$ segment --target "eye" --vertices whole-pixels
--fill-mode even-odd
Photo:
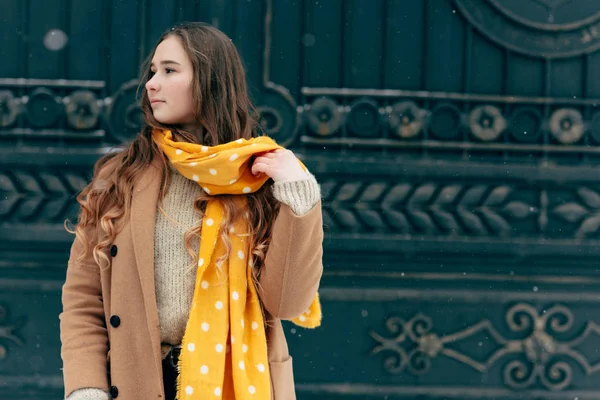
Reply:
[[[176,71],[174,70],[169,68],[165,68],[165,72],[168,74]]]

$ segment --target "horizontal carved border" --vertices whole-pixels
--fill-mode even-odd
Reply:
[[[507,239],[529,237],[579,240],[599,237],[600,223],[600,188],[584,185],[545,187],[533,184],[466,183],[462,180],[453,181],[449,179],[445,183],[428,181],[399,183],[381,180],[350,181],[326,180],[321,183],[324,195],[324,224],[330,232],[371,232],[453,238],[468,237],[491,237]]]
[[[37,222],[62,224],[66,218],[75,219],[77,215],[77,204],[75,200],[77,193],[85,187],[89,178],[86,174],[67,170],[36,169],[15,168],[8,170],[0,170],[0,208],[0,222],[10,222],[33,223]]]
[[[68,139],[91,139],[96,141],[104,139],[105,133],[104,115],[110,107],[113,98],[104,98],[104,82],[98,81],[24,79],[0,79],[0,137],[17,137],[28,140],[55,138]]]
[[[500,253],[517,255],[562,254],[582,257],[600,254],[600,188],[596,184],[597,168],[513,166],[485,168],[482,164],[449,163],[420,161],[399,163],[388,157],[361,163],[361,171],[353,171],[360,158],[338,159],[308,153],[298,153],[307,166],[314,172],[322,186],[324,227],[328,239],[324,245],[330,251],[346,249],[361,251],[375,248],[396,253],[406,253],[459,251],[478,253]],[[45,242],[70,241],[62,225],[66,218],[75,221],[77,213],[76,195],[87,183],[92,165],[88,159],[87,166],[79,165],[72,169],[48,165],[42,172],[33,164],[0,169],[0,221],[2,238],[10,242],[38,240]]]
[[[537,156],[569,154],[592,155],[600,154],[600,114],[597,108],[600,103],[597,99],[576,99],[502,96],[398,90],[313,88],[304,88],[305,103],[299,110],[301,117],[301,142],[307,145],[333,146],[351,149],[386,149],[396,151],[443,151],[461,154],[469,154],[473,152],[498,153],[505,155],[533,154]]]

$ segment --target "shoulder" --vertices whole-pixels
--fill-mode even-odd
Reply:
[[[119,150],[106,154],[97,160],[94,166],[91,184],[91,188],[95,190],[104,190],[110,187],[111,183],[114,183],[118,171],[122,165],[125,157],[125,150]]]
[[[161,165],[161,159],[155,155],[148,155],[140,157],[136,159],[128,148],[124,148],[107,154],[100,158],[95,164],[92,178],[87,188],[86,194],[94,196],[101,196],[108,192],[118,196],[129,195],[136,186],[139,188],[146,185],[157,177],[162,177],[164,166]]]

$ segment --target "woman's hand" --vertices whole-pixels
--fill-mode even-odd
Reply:
[[[309,175],[303,169],[292,151],[280,149],[265,153],[264,153],[257,157],[253,162],[251,170],[254,175],[258,175],[262,173],[266,174],[276,182],[281,181],[305,180]]]

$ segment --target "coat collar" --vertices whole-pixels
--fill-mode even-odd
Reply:
[[[159,376],[163,377],[160,350],[160,337],[159,320],[156,299],[154,273],[154,233],[156,212],[162,177],[160,161],[156,156],[152,163],[143,173],[135,184],[132,196],[130,221],[131,225],[132,239],[135,258],[145,304],[146,316],[152,346],[152,350]]]

